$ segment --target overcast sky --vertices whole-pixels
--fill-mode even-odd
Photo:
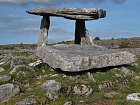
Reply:
[[[0,0],[0,44],[6,44],[27,43],[37,43],[38,38],[40,30],[39,31],[41,17],[39,16],[31,15],[26,13],[26,10],[35,8],[40,7],[50,7],[65,8],[63,7],[70,8],[74,7],[77,8],[101,8],[107,11],[107,16],[104,18],[97,20],[85,22],[88,30],[93,38],[98,36],[102,39],[108,39],[113,37],[115,38],[136,37],[140,37],[140,21],[139,23],[140,15],[140,0]],[[74,38],[75,25],[75,21],[71,20],[69,20],[62,18],[54,17],[52,18],[51,19],[51,24],[49,34],[49,41],[50,43],[55,42],[66,40],[73,40]]]

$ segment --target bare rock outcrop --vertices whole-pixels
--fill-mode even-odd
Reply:
[[[33,98],[29,98],[31,97],[27,98],[26,98],[19,102],[16,102],[16,105],[36,105],[37,103],[37,101]]]
[[[0,81],[7,82],[11,80],[13,78],[10,76],[2,75],[4,76],[0,76]]]
[[[74,94],[78,95],[78,96],[84,96],[87,97],[92,94],[93,91],[93,89],[90,87],[85,85],[81,85],[80,87],[79,86],[74,86],[73,90]],[[81,87],[83,87],[81,88]]]
[[[20,92],[19,86],[16,85],[15,87],[13,84],[8,84],[10,83],[2,85],[0,87],[0,102],[5,102],[9,100],[10,98],[14,96]]]
[[[104,48],[102,47],[87,45],[80,45],[74,44],[68,45],[64,45],[60,44],[62,45],[52,46],[43,46],[38,48],[36,54],[36,55],[46,63],[52,67],[54,68],[58,68],[64,71],[74,72],[86,70],[96,68],[100,68],[112,66],[116,66],[120,65],[127,64],[134,62],[136,60],[136,56],[128,52],[122,51],[113,50]]]
[[[57,82],[54,80],[48,80],[42,84],[41,87],[42,89],[46,91],[46,97],[47,97],[52,100],[53,99],[57,99],[59,96],[57,92],[60,91],[61,87],[61,84]]]

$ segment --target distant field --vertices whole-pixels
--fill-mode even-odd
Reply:
[[[116,39],[102,40],[93,40],[95,44],[102,46],[104,46],[108,48],[140,48],[140,37],[136,37],[138,38],[126,38]],[[64,42],[59,42],[59,44],[72,44],[75,42],[73,41],[62,41]]]
[[[102,40],[94,40],[94,44],[101,45],[99,46],[104,46],[110,49],[116,49],[124,51],[128,51],[136,55],[137,55],[138,58],[140,58],[140,37],[136,37],[138,38],[124,38],[118,39]],[[36,47],[37,47],[37,44],[13,44],[9,45],[0,45],[0,51],[7,50],[5,51],[12,50],[17,50],[21,49],[24,50],[25,53],[27,49],[28,50],[33,50],[30,52],[34,52]],[[49,44],[49,46],[56,44],[74,44],[74,41],[64,41],[56,43],[52,44]]]
[[[135,37],[137,38],[125,38],[115,39],[101,40],[103,39],[99,40],[93,40],[95,44],[107,47],[108,48],[140,48],[140,37]],[[3,49],[11,49],[15,48],[14,49],[18,47],[27,48],[31,48],[33,49],[38,45],[34,44],[12,44],[10,45],[0,45],[0,50]],[[56,44],[74,44],[74,41],[61,41],[63,42],[53,43]],[[50,44],[48,45],[52,45],[54,44]]]
[[[138,38],[124,38],[118,39],[104,40],[100,40],[94,41],[95,44],[107,47],[108,48],[140,48],[140,37],[136,37]]]

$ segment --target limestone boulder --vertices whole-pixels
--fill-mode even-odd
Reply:
[[[128,69],[129,68],[122,67],[121,69],[121,73],[125,75],[123,76],[130,76],[134,74],[134,72],[133,71]]]
[[[24,65],[18,65],[14,67],[10,72],[10,74],[11,74],[15,73],[18,69],[27,67]]]
[[[109,92],[104,94],[104,97],[110,99],[114,98],[120,95],[120,93],[118,92],[112,91],[114,92]]]
[[[9,100],[10,98],[14,96],[20,92],[19,86],[16,85],[16,86],[12,84],[11,84],[7,83],[9,84],[0,85],[0,100],[1,102],[5,102]]]
[[[133,94],[129,94],[126,98],[127,101],[140,102],[140,93],[131,93]]]
[[[31,14],[45,16],[43,15],[52,16],[63,17],[69,19],[78,20],[76,19],[85,20],[96,20],[94,19],[104,18],[106,15],[106,11],[102,9],[90,8],[38,8],[34,9],[26,11],[27,13]]]
[[[36,105],[37,103],[35,99],[33,98],[29,98],[31,97],[27,98],[26,98],[21,101],[16,103],[16,105]]]
[[[0,72],[1,72],[5,71],[2,66],[1,68],[0,66]]]
[[[47,97],[52,100],[55,99],[59,98],[59,96],[57,92],[60,91],[61,87],[61,84],[57,82],[54,80],[48,80],[42,84],[41,87],[42,89],[46,91],[46,97]]]
[[[74,86],[73,90],[74,94],[78,95],[79,96],[83,96],[87,97],[92,94],[93,90],[90,86],[82,85],[78,86]],[[82,88],[81,89],[81,87],[82,87]]]
[[[75,72],[87,70],[96,68],[100,68],[112,66],[116,66],[126,64],[128,64],[133,62],[137,59],[135,55],[125,51],[119,51],[102,47],[90,45],[80,45],[74,44],[66,45],[60,44],[62,45],[48,46],[42,46],[37,48],[36,55],[46,63],[50,66],[55,69],[58,68],[62,70],[63,71]]]
[[[12,78],[13,77],[9,76],[3,75],[5,76],[0,76],[0,81],[7,82],[11,80]]]

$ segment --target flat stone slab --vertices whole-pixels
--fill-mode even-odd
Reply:
[[[90,8],[38,8],[34,9],[25,11],[27,12],[27,13],[36,15],[45,16],[43,15],[52,16],[63,17],[69,19],[75,20],[79,19],[86,20],[93,20],[101,18],[104,18],[106,15],[106,11],[102,9]]]
[[[97,46],[86,45],[70,44],[71,45],[59,44],[61,45],[48,46],[44,46],[46,45],[37,48],[36,55],[46,63],[53,68],[58,68],[62,70],[63,71],[75,72],[80,71],[87,70],[95,68],[100,68],[112,66],[116,66],[120,65],[127,64],[134,62],[136,60],[136,56],[128,52],[124,51],[120,51],[109,49],[103,47]]]

